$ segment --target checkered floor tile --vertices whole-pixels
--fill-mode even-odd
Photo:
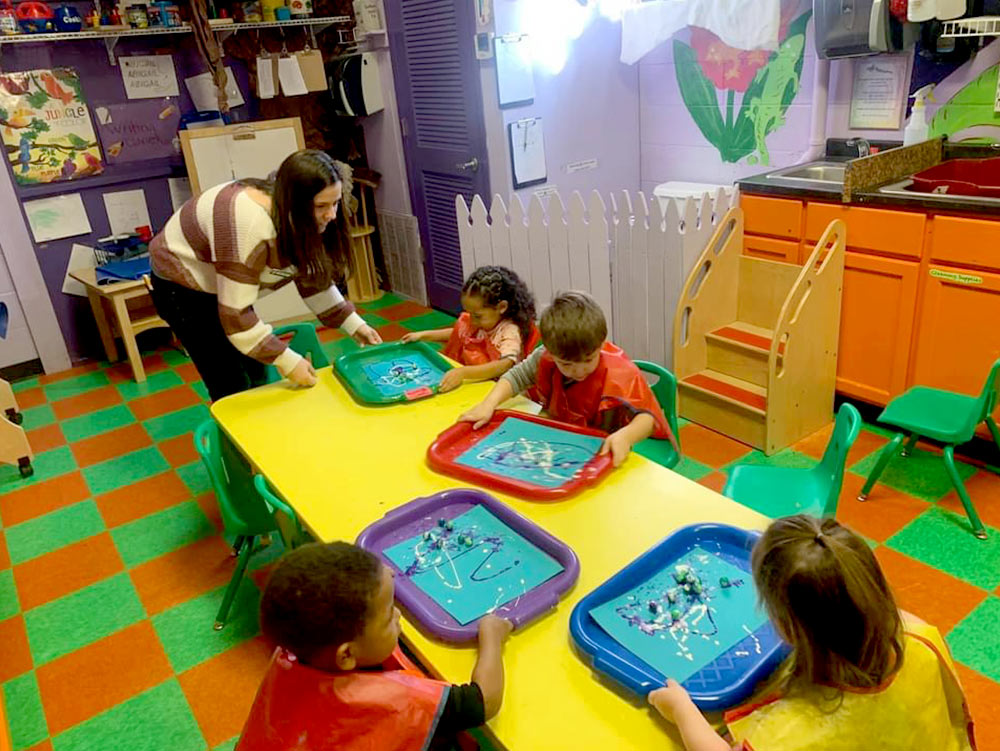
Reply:
[[[36,457],[34,478],[22,481],[15,468],[0,465],[0,683],[14,751],[126,748],[135,751],[232,749],[271,651],[258,634],[256,607],[267,566],[281,551],[279,543],[258,554],[238,595],[225,631],[210,628],[234,566],[207,475],[193,449],[191,431],[208,416],[207,395],[190,361],[171,349],[146,353],[147,383],[135,384],[126,365],[91,364],[13,384]],[[866,428],[852,450],[837,517],[870,540],[902,606],[941,628],[952,648],[977,724],[980,750],[1000,750],[1000,731],[993,720],[1000,698],[1000,477],[990,470],[962,464],[968,488],[991,535],[985,543],[974,538],[938,457],[925,451],[893,462],[865,504],[854,500],[886,436]],[[676,471],[718,491],[732,465],[746,461],[792,467],[809,466],[825,449],[829,428],[770,458],[699,426],[685,423],[680,431],[684,458]],[[454,319],[388,294],[361,310],[387,341],[397,339],[405,332],[447,326]],[[337,331],[320,329],[320,340],[331,359],[357,346]],[[655,444],[642,451],[656,461]],[[509,691],[516,691],[517,676],[511,675]]]

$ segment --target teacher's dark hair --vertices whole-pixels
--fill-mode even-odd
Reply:
[[[313,209],[313,201],[316,195],[329,186],[344,182],[334,160],[323,151],[307,149],[293,153],[283,161],[272,181],[242,180],[243,184],[260,189],[272,196],[271,216],[276,230],[276,248],[279,259],[286,264],[293,264],[314,289],[327,289],[333,282],[345,280],[352,271],[350,248],[351,242],[347,220],[341,204],[334,220],[329,223],[321,235],[318,230]]]

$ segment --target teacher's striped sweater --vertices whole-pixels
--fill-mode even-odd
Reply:
[[[217,295],[220,321],[228,338],[239,351],[261,362],[274,365],[285,375],[293,369],[302,358],[273,334],[273,328],[259,319],[252,306],[259,296],[294,281],[303,300],[325,325],[340,328],[350,336],[365,323],[334,284],[327,289],[316,289],[298,276],[294,267],[279,268],[274,243],[276,232],[268,211],[250,197],[246,188],[236,183],[226,183],[207,190],[184,204],[171,218],[150,245],[151,262],[155,275],[194,290]]]

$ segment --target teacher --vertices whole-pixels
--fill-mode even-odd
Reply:
[[[351,273],[350,237],[344,213],[339,210],[344,188],[344,179],[333,158],[319,150],[300,150],[284,160],[273,180],[247,179],[215,186],[186,202],[151,243],[152,297],[157,312],[169,325],[188,352],[213,401],[266,382],[266,366],[273,365],[296,386],[313,386],[317,376],[310,362],[274,335],[271,326],[261,321],[252,307],[260,294],[294,282],[304,302],[328,327],[339,327],[361,345],[382,343],[379,334],[363,320],[335,285]]]

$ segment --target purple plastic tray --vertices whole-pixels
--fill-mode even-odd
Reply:
[[[486,493],[475,489],[463,488],[449,490],[411,501],[389,512],[380,520],[368,526],[358,537],[356,544],[378,555],[386,565],[396,568],[383,554],[384,550],[436,526],[440,518],[451,519],[468,511],[476,505],[482,505],[501,521],[561,564],[564,570],[516,600],[496,609],[495,615],[508,619],[518,628],[555,607],[560,599],[575,583],[579,574],[579,560],[571,548],[528,519]],[[396,598],[419,623],[434,636],[446,641],[459,643],[474,640],[478,633],[478,620],[463,626],[407,578],[400,576],[396,580]]]

